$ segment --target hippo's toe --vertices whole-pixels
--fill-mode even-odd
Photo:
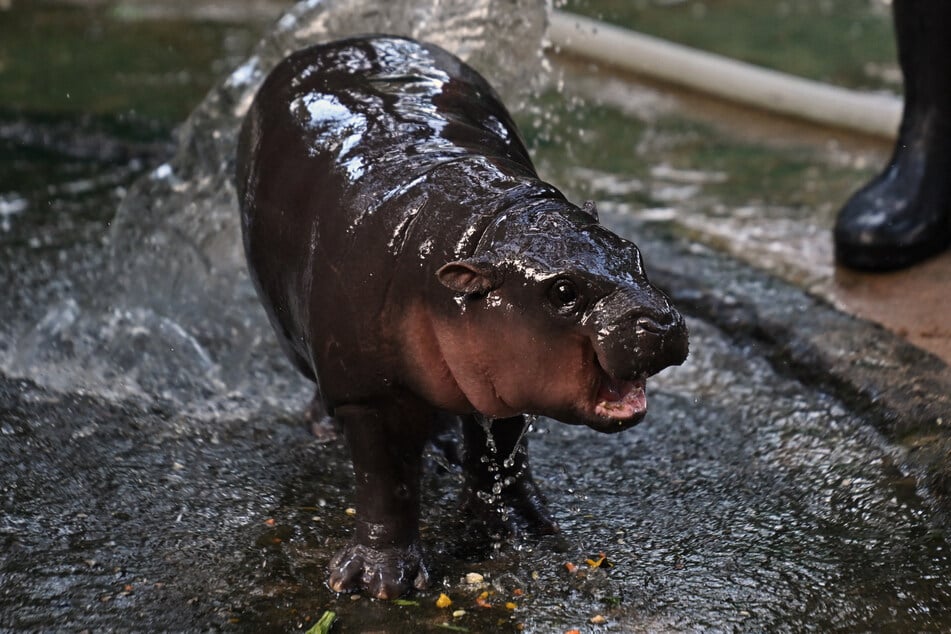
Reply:
[[[417,542],[405,548],[390,548],[376,549],[360,544],[352,543],[336,554],[330,563],[328,584],[334,592],[354,592],[364,590],[371,596],[383,600],[395,599],[413,587],[422,589],[428,586],[428,573],[423,562],[421,550]]]

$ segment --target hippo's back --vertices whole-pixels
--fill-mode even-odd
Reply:
[[[337,200],[393,196],[396,183],[407,183],[446,162],[477,156],[490,159],[504,171],[519,175],[535,176],[529,157],[508,112],[485,80],[457,58],[436,47],[403,38],[379,37],[345,40],[307,48],[284,59],[267,78],[253,104],[242,134],[237,183],[243,204],[266,205],[267,186],[258,175],[273,173],[282,164],[280,191],[286,193],[298,174],[306,182],[298,185],[305,188],[317,178]],[[285,168],[292,161],[302,166],[296,172]]]

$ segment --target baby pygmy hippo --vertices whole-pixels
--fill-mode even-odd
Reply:
[[[363,590],[378,598],[393,598],[428,581],[418,526],[421,455],[436,415],[459,415],[464,423],[465,512],[512,528],[544,533],[558,530],[528,469],[523,414],[541,414],[608,433],[639,423],[646,413],[645,379],[687,357],[688,337],[683,318],[647,279],[638,247],[600,226],[593,204],[579,208],[538,177],[517,128],[493,89],[475,70],[441,48],[404,38],[379,36],[344,40],[300,50],[282,61],[262,84],[244,123],[239,141],[236,178],[249,271],[283,348],[297,368],[316,383],[319,402],[341,424],[350,449],[356,481],[356,535],[331,561],[329,584],[336,591]],[[487,434],[496,450],[485,460]]]

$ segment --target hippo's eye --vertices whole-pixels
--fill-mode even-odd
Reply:
[[[575,284],[571,280],[565,279],[559,279],[550,287],[549,294],[549,299],[556,308],[561,312],[567,312],[575,310],[578,306],[581,299],[580,294]]]

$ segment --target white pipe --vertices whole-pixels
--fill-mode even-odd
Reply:
[[[805,79],[690,48],[591,19],[560,11],[553,11],[548,32],[550,41],[563,51],[657,79],[714,95],[718,97],[827,125],[892,139],[896,136],[901,117],[902,99],[892,96],[858,92]]]

